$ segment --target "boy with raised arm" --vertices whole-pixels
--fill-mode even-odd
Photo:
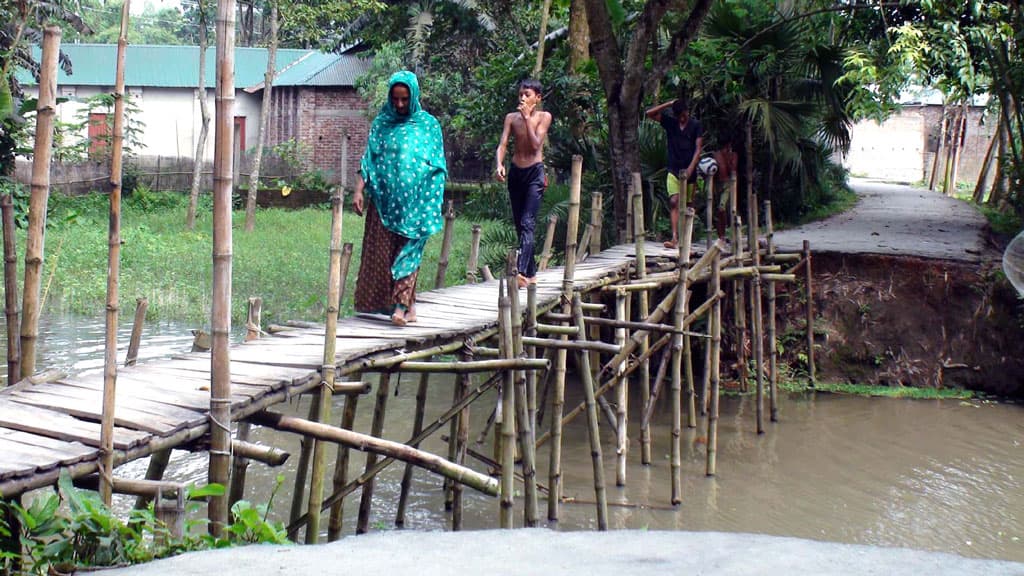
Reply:
[[[701,154],[703,142],[703,129],[701,123],[690,115],[687,99],[682,98],[660,104],[647,110],[646,117],[659,123],[666,130],[668,155],[668,172],[666,178],[667,193],[670,200],[670,217],[672,229],[672,240],[664,243],[665,247],[674,248],[678,245],[677,232],[679,209],[679,197],[681,191],[687,194],[685,202],[689,205],[692,201],[690,194],[690,184],[695,184],[697,176],[697,165]],[[671,112],[664,111],[671,106]]]
[[[534,255],[536,218],[547,183],[543,162],[543,148],[546,135],[552,121],[552,116],[548,111],[536,110],[542,99],[542,88],[539,80],[527,79],[519,84],[519,104],[516,111],[507,114],[504,120],[503,131],[496,152],[496,164],[495,173],[498,181],[507,181],[510,203],[519,242],[517,265],[517,285],[521,288],[535,281],[537,267]],[[514,153],[506,176],[504,162],[510,133],[514,136],[515,144]]]

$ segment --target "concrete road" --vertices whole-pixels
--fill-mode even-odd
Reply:
[[[708,532],[625,531],[597,532],[557,532],[544,529],[460,532],[422,532],[404,531],[373,533],[319,546],[253,546],[188,554],[138,566],[102,572],[111,576],[265,576],[291,574],[316,575],[412,575],[551,576],[700,575],[707,576],[816,575],[857,576],[880,575],[943,576],[985,576],[1024,575],[1024,563],[970,559],[943,553],[831,543],[763,535]]]
[[[850,183],[860,199],[853,209],[824,220],[775,233],[775,241],[781,252],[800,251],[803,240],[809,240],[812,252],[834,252],[852,254],[873,254],[915,256],[967,262],[977,262],[996,259],[1000,256],[986,244],[984,234],[986,219],[968,203],[947,197],[940,193],[908,186],[852,178]]]

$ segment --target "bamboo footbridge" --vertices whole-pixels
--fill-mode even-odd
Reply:
[[[776,254],[773,248],[770,204],[764,203],[765,236],[761,238],[757,210],[749,211],[746,234],[736,213],[735,183],[731,191],[731,250],[723,240],[692,245],[693,210],[680,217],[680,248],[672,249],[645,240],[640,185],[633,186],[629,235],[634,242],[600,250],[602,197],[593,196],[592,219],[579,242],[580,162],[574,158],[564,267],[541,269],[536,284],[516,290],[512,266],[502,278],[475,282],[476,264],[467,265],[471,283],[418,293],[415,322],[402,327],[366,315],[337,319],[337,306],[325,325],[294,322],[268,327],[269,335],[230,347],[230,421],[219,421],[211,409],[211,354],[193,352],[117,370],[113,442],[113,466],[152,455],[147,481],[128,481],[105,475],[101,445],[104,374],[75,376],[40,382],[24,381],[0,391],[0,497],[11,498],[54,483],[64,470],[81,483],[106,479],[116,492],[181,499],[182,489],[160,480],[171,448],[216,452],[209,437],[217,428],[233,433],[232,448],[220,456],[234,457],[231,493],[240,495],[249,458],[276,466],[288,456],[277,449],[247,442],[249,428],[253,423],[306,437],[299,462],[289,530],[292,537],[305,525],[307,543],[319,540],[320,511],[332,510],[328,538],[339,536],[342,498],[359,489],[362,493],[357,532],[367,531],[375,475],[396,459],[406,462],[398,524],[403,517],[413,465],[445,476],[453,529],[461,528],[461,492],[463,485],[499,498],[499,525],[513,527],[515,482],[523,484],[523,524],[538,525],[538,501],[547,493],[547,519],[558,521],[562,449],[588,449],[593,457],[598,528],[607,528],[607,503],[600,429],[602,419],[614,432],[615,484],[624,485],[630,433],[641,439],[641,461],[651,463],[650,421],[657,401],[672,406],[672,505],[682,502],[680,428],[697,426],[698,415],[707,415],[707,475],[715,475],[722,333],[729,330],[732,342],[749,342],[755,374],[747,374],[746,346],[734,344],[742,381],[757,380],[757,433],[764,432],[764,400],[767,395],[770,419],[776,420],[775,284],[795,284],[799,269],[810,292],[810,247],[799,254]],[[381,438],[391,377],[399,372],[421,374],[412,438],[399,442]],[[431,423],[424,420],[426,389],[431,373],[456,374],[451,408]],[[472,451],[469,438],[469,407],[491,390],[488,426],[480,432],[479,445],[493,424],[494,459]],[[330,300],[337,303],[350,249],[340,247],[340,196],[335,195]],[[365,373],[379,373],[369,433],[352,431],[358,400],[375,388],[357,379]],[[580,414],[585,416],[590,442],[588,447],[562,446],[562,427]],[[308,420],[273,412],[269,409],[302,394],[314,395]],[[418,449],[421,440],[447,427],[449,452],[441,457]],[[566,372],[574,372],[586,400],[581,405],[565,407]],[[368,452],[364,474],[347,478],[351,448]],[[346,397],[339,426],[331,425],[330,400],[335,393]],[[548,453],[546,486],[537,476],[538,448]],[[642,406],[629,411],[627,388],[640,385]],[[439,278],[443,278],[450,242],[450,226],[446,228]],[[329,476],[325,446],[338,445],[333,474]],[[546,264],[555,224],[550,221],[541,265]],[[478,472],[466,464],[470,457],[481,461],[489,473]],[[807,327],[812,327],[812,298],[807,298]],[[537,428],[546,409],[548,426],[542,434]],[[813,343],[808,330],[808,345],[813,378]],[[700,341],[701,360],[690,341]],[[655,377],[649,367],[660,360]],[[449,204],[446,222],[454,218]]]

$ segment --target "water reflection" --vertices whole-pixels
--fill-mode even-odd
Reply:
[[[683,430],[683,504],[670,507],[670,416],[663,406],[655,415],[653,464],[639,465],[639,446],[632,433],[626,487],[608,486],[610,527],[751,532],[872,545],[903,546],[972,556],[1024,561],[1024,407],[975,401],[916,401],[800,394],[781,397],[779,424],[769,424],[765,435],[754,433],[754,406],[752,398],[723,398],[721,412],[717,477],[704,477],[706,431],[702,427]],[[595,529],[591,464],[583,418],[566,427],[563,469],[565,495],[577,501],[563,505],[559,530]],[[102,326],[66,322],[48,327],[43,348],[46,361],[75,371],[102,366]],[[281,519],[289,510],[299,439],[256,427],[254,440],[278,446],[294,454],[286,466],[275,470],[254,462],[250,467],[247,498],[265,503],[280,473],[286,482],[273,504],[272,515]],[[405,527],[420,530],[443,530],[451,523],[444,509],[443,482],[419,470],[414,477]],[[380,476],[374,495],[372,530],[393,528],[403,467],[395,463]],[[403,377],[396,397],[389,398],[385,437],[395,440],[410,436],[417,377]],[[147,327],[142,354],[152,356],[187,350],[191,339],[184,326]],[[466,490],[465,527],[470,530],[497,526],[498,501]],[[168,479],[204,484],[207,472],[207,455],[175,452]],[[449,377],[432,377],[426,422],[440,415],[450,404],[453,382]],[[474,439],[496,399],[491,393],[472,407]],[[359,491],[346,500],[344,534],[353,534]],[[606,478],[614,480],[613,437],[603,429]],[[373,397],[362,399],[356,430],[369,431]],[[277,409],[300,416],[308,414],[308,399],[299,399]],[[147,462],[139,461],[120,468],[120,475],[142,477]],[[437,436],[423,443],[424,449],[445,455],[445,444]],[[538,479],[547,482],[547,449],[538,454]],[[354,452],[349,478],[362,471],[363,456]],[[336,398],[333,421],[339,420],[344,401]],[[475,449],[489,454],[491,440]],[[638,413],[639,399],[631,398],[631,410]],[[521,506],[517,500],[517,524],[522,522]]]

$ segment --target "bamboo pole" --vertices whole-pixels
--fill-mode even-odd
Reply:
[[[806,288],[806,329],[808,364],[808,370],[812,388],[816,383],[816,371],[814,347],[814,330],[813,326],[814,314],[813,292],[812,279],[812,266],[810,245],[808,240],[803,240],[803,253]]]
[[[689,334],[682,329],[689,312],[690,297],[689,284],[690,253],[692,244],[693,228],[695,213],[692,208],[688,208],[680,222],[682,228],[677,232],[680,239],[678,262],[680,283],[679,288],[683,297],[677,297],[676,304],[677,317],[675,325],[678,329],[677,335],[681,334],[682,346],[682,364],[681,368],[685,377],[685,388],[687,415],[687,427],[696,428],[695,389],[693,375],[691,339]],[[672,404],[681,411],[681,404]],[[674,365],[673,370],[673,377],[677,371]]]
[[[262,299],[258,297],[249,297],[248,301],[246,325],[246,330],[245,341],[248,342],[260,338],[263,332],[261,327]]]
[[[767,279],[767,303],[768,307],[767,314],[768,323],[767,328],[767,339],[769,350],[769,409],[770,419],[773,423],[778,421],[778,409],[777,386],[778,376],[776,328],[776,289],[775,282]],[[773,218],[770,200],[764,200],[765,221],[767,240],[768,263],[773,265],[775,256]]]
[[[674,333],[673,338],[671,364],[671,398],[670,407],[672,415],[671,474],[671,505],[678,505],[682,500],[682,490],[681,469],[682,461],[681,438],[683,400],[682,380],[685,375],[683,368],[684,336]],[[687,281],[689,263],[690,243],[692,236],[694,213],[693,208],[687,208],[681,221],[681,229],[677,231],[679,242],[678,265],[679,269],[674,312],[675,326],[681,329],[686,315],[689,287]],[[687,389],[692,389],[692,385],[688,384]]]
[[[350,449],[343,444],[339,444],[336,459],[332,488],[332,497],[348,484],[348,471],[350,455]],[[344,496],[338,498],[329,505],[330,513],[328,528],[328,542],[334,542],[340,537],[343,520],[343,512]],[[346,430],[352,430],[354,424],[359,397],[357,394],[347,394],[341,421],[339,427]],[[288,527],[289,532],[294,528]]]
[[[628,396],[628,380],[625,376],[625,359],[615,367],[617,378],[616,388],[618,408],[614,422],[614,427],[616,434],[616,486],[624,486],[626,482],[626,473],[628,446],[627,424],[628,420],[627,408]],[[616,319],[624,321],[626,317],[626,302],[627,296],[625,291],[618,291],[616,295]],[[620,349],[624,346],[627,338],[627,331],[624,327],[615,330],[616,347]]]
[[[721,332],[721,300],[716,298],[710,320],[712,338],[711,343],[711,377],[707,426],[706,476],[712,476],[716,475],[717,459],[717,444],[719,408],[720,360]],[[712,290],[720,290],[720,278],[719,274],[720,264],[717,255],[712,264]]]
[[[172,450],[169,448],[154,452],[150,456],[145,477],[145,480],[153,482],[161,481],[168,465]],[[152,498],[141,496],[136,499],[134,508],[138,510],[146,509]]]
[[[295,519],[306,514],[303,510],[306,506],[306,486],[313,454],[313,449],[315,442],[313,438],[303,436],[300,441],[300,452],[297,464],[290,514],[291,523],[294,524]],[[319,399],[316,391],[311,396],[310,405],[308,411],[307,420],[315,421],[319,412]],[[289,531],[288,540],[297,541],[298,533]]]
[[[500,404],[501,410],[501,446],[499,461],[501,465],[501,489],[499,523],[501,528],[513,528],[515,452],[515,405],[514,372],[507,368],[503,373]],[[517,289],[509,280],[509,276],[499,279],[499,321],[500,347],[502,358],[513,360],[513,335],[509,293]]]
[[[588,419],[588,434],[593,466],[595,497],[597,504],[597,520],[598,530],[604,531],[608,529],[608,515],[602,451],[599,427],[597,406],[591,370],[589,364],[589,355],[584,352],[580,352],[577,357],[580,368],[580,377],[586,400]],[[575,318],[577,326],[580,330],[578,338],[582,340],[586,340],[586,333],[583,321],[582,301],[579,293],[573,293],[572,312]],[[551,492],[549,497],[553,497],[555,493]]]
[[[338,186],[332,195],[332,229],[330,242],[324,346],[321,373],[321,385],[315,397],[318,405],[316,422],[325,423],[330,421],[333,388],[337,371],[335,360],[337,345],[337,330],[340,301],[342,258],[342,235],[343,229],[342,218],[343,190]],[[323,498],[323,488],[325,473],[327,448],[322,441],[313,441],[312,473],[307,510],[309,520],[304,538],[307,544],[315,544],[319,540],[321,503]]]
[[[583,234],[579,242],[580,249],[578,250],[576,259],[577,263],[585,261],[588,256],[589,245],[593,227],[589,224],[586,224]]]
[[[129,0],[125,0],[122,8],[115,77],[113,130],[111,152],[111,169],[109,203],[107,288],[105,327],[103,405],[101,424],[101,456],[103,463],[100,470],[100,481],[99,490],[101,498],[107,506],[111,505],[113,474],[113,430],[115,417],[117,368],[117,340],[119,303],[120,247],[122,175],[124,136],[124,116],[125,66],[129,13]]]
[[[138,297],[137,303],[129,345],[125,361],[125,366],[131,366],[135,365],[138,355],[145,316],[148,305],[148,300],[143,297]]]
[[[555,381],[552,392],[550,415],[551,419],[550,435],[552,440],[549,456],[549,482],[550,497],[548,501],[548,519],[553,522],[559,521],[559,505],[562,492],[561,462],[562,440],[562,418],[564,406],[567,354],[565,350],[559,350],[556,356]],[[571,313],[571,300],[574,290],[576,240],[582,179],[582,156],[574,155],[572,159],[570,185],[569,212],[566,241],[566,257],[562,288],[562,313],[567,314]],[[554,225],[549,220],[549,239]]]
[[[591,227],[591,234],[589,240],[589,252],[591,256],[598,254],[601,250],[602,231],[603,223],[603,194],[600,192],[591,192],[591,217],[590,221]]]
[[[394,523],[397,528],[405,526],[406,511],[413,473],[413,465],[407,462],[403,474],[401,482],[399,499]],[[422,430],[425,412],[425,407],[430,375],[429,373],[423,373],[419,379],[416,395],[416,405],[413,424],[413,436],[418,435]],[[419,449],[419,443],[409,445],[413,448]],[[450,452],[448,460],[455,461]]]
[[[19,376],[10,379],[9,383],[31,376],[35,371],[39,319],[41,306],[40,298],[41,276],[43,265],[47,206],[50,187],[50,163],[52,152],[57,83],[57,68],[61,29],[51,25],[44,30],[42,53],[40,65],[40,80],[37,104],[35,141],[32,168],[30,201],[24,261],[23,306],[20,336],[21,362]]]
[[[0,214],[2,212],[4,259],[5,312],[7,332],[7,384],[12,385],[20,379],[20,368],[21,354],[19,334],[20,315],[18,308],[17,257],[15,238],[16,229],[13,202],[10,194],[5,194],[0,197]]]
[[[382,438],[384,420],[388,396],[390,389],[390,382],[391,374],[382,372],[379,379],[373,416],[371,424],[371,436],[375,438]],[[375,479],[372,475],[364,486],[362,491],[357,521],[356,534],[362,534],[367,532],[369,523],[371,506],[375,483]],[[372,452],[367,454],[365,468],[366,474],[377,464],[377,454]]]
[[[466,279],[467,283],[474,283],[478,282],[478,267],[481,232],[481,226],[477,224],[473,224],[471,232],[471,244],[469,256],[467,262]]]
[[[249,462],[249,458],[239,453],[238,446],[238,442],[242,442],[247,443],[251,432],[251,423],[247,421],[243,421],[238,423],[236,431],[236,436],[237,440],[232,444],[232,458],[230,482],[228,493],[228,505],[230,510],[239,500],[244,499],[245,485]]]
[[[943,103],[942,112],[940,123],[940,133],[936,145],[936,149],[933,158],[932,166],[929,177],[928,189],[934,191],[935,189],[938,169],[940,162],[940,158],[943,153],[948,123],[947,112],[947,103],[944,99]]]
[[[444,226],[441,252],[439,257],[438,266],[435,278],[435,288],[442,288],[445,284],[445,277],[447,268],[449,264],[455,217],[453,200],[449,200],[447,204],[444,216]]]
[[[646,241],[643,200],[642,178],[640,172],[634,172],[632,176],[633,194],[633,228],[636,256],[636,276],[638,282],[643,283],[646,278],[646,258],[644,248]],[[641,405],[646,405],[650,399],[650,372],[649,361],[643,361],[640,366],[638,379],[640,384],[641,400]],[[650,429],[641,427],[641,463],[648,466],[651,462],[651,454],[652,446]],[[649,315],[649,295],[645,290],[638,294],[639,317],[644,318]],[[642,355],[649,347],[649,338],[645,335],[640,342],[639,349]],[[628,399],[627,384],[623,383],[624,390],[620,390],[620,399],[624,404]],[[628,440],[625,436],[625,423],[623,427],[621,442],[628,446]],[[624,482],[625,465],[623,460],[622,467],[623,477],[620,479]],[[624,453],[621,457],[626,458]]]
[[[529,337],[522,337],[523,343],[542,348],[546,348],[576,350],[584,350],[614,354],[618,353],[621,349],[618,345],[608,344],[602,342],[580,341],[566,341],[558,339],[553,339]],[[565,335],[574,335],[578,333],[575,329],[571,334],[567,333],[562,333]]]
[[[536,475],[536,454],[535,437],[530,416],[526,372],[516,370],[513,374],[514,396],[514,412],[517,423],[522,472],[525,480],[524,487],[524,527],[535,527],[538,523],[538,501]],[[510,286],[509,294],[511,329],[511,354],[517,358],[529,358],[525,355],[524,344],[522,314],[519,298],[519,291]],[[515,263],[513,251],[511,261]]]
[[[235,97],[234,74],[235,20],[235,0],[218,0],[216,23],[216,79],[213,229],[213,298],[211,314],[211,438],[209,482],[226,485],[229,479],[231,423],[230,402],[231,394],[229,341],[231,329],[232,245],[232,198],[234,143],[233,109]],[[211,497],[208,510],[210,534],[216,537],[221,537],[228,520],[227,496]]]
[[[453,373],[458,374],[463,373],[486,372],[498,370],[547,370],[550,366],[548,360],[542,359],[505,358],[466,362],[453,361],[449,362],[404,362],[398,366],[399,371],[414,373]]]
[[[456,425],[455,451],[456,455],[454,462],[459,465],[465,465],[468,448],[469,432],[470,404],[466,404],[459,412],[455,419]],[[452,531],[460,531],[463,526],[463,492],[461,483],[452,483]],[[456,375],[456,405],[467,397],[469,391],[471,375],[466,374]],[[463,353],[462,358],[464,362],[472,357],[469,353]],[[532,370],[527,374],[533,374]]]
[[[740,390],[744,392],[748,391],[747,374],[747,361],[745,344],[747,340],[746,319],[746,304],[745,283],[741,281],[732,281],[733,295],[733,309],[736,353]],[[736,267],[740,267],[744,258],[741,231],[741,224],[740,219],[737,215],[733,225],[733,244]],[[727,275],[723,275],[719,278],[731,278]]]
[[[552,249],[554,237],[558,219],[557,215],[553,213],[549,215],[545,238],[538,266],[539,270],[545,270],[548,266],[552,253]]]
[[[430,453],[414,449],[408,445],[346,430],[328,425],[264,411],[253,416],[255,422],[278,430],[292,432],[312,436],[322,441],[341,443],[376,456],[381,455],[394,459],[412,462],[421,467],[471,487],[487,495],[494,496],[498,494],[498,482],[492,478],[462,466],[458,466],[444,459]]]
[[[536,437],[538,404],[537,393],[537,374],[534,370],[526,372],[527,384],[529,419],[532,437],[531,442],[535,444]],[[537,312],[537,285],[532,283],[527,286],[527,300],[526,323],[524,329],[524,334],[526,338],[536,337],[538,331]],[[536,347],[524,342],[526,358],[531,359],[536,359]]]
[[[752,312],[751,322],[753,331],[752,340],[755,365],[756,395],[756,428],[758,434],[764,434],[764,395],[765,397],[763,370],[764,359],[763,344],[764,331],[762,311],[762,287],[760,274],[755,274],[750,281],[750,297]],[[753,266],[756,270],[760,265],[760,253],[758,245],[759,232],[757,208],[757,194],[751,194],[751,203],[748,209],[748,240]]]

